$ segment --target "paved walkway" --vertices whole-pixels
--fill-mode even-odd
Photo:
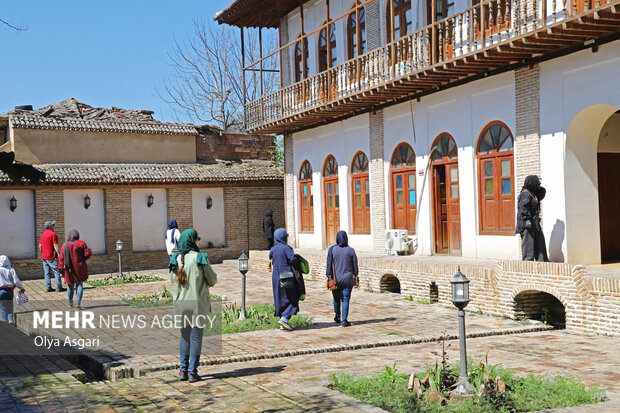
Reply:
[[[3,411],[170,411],[191,410],[245,412],[286,411],[368,411],[369,407],[324,387],[331,372],[346,371],[368,376],[396,362],[399,370],[407,373],[420,371],[436,359],[432,354],[439,347],[431,340],[446,330],[450,335],[456,332],[456,311],[438,306],[405,301],[399,295],[366,293],[355,289],[350,319],[355,324],[349,328],[341,328],[332,322],[331,299],[321,283],[308,281],[308,297],[301,311],[314,317],[314,326],[289,333],[276,330],[223,336],[221,354],[202,358],[213,365],[200,367],[205,381],[196,384],[182,383],[175,378],[177,334],[159,335],[150,340],[163,348],[167,345],[175,348],[164,355],[141,351],[148,337],[108,336],[102,342],[103,351],[87,354],[119,373],[114,381],[83,383],[84,373],[64,359],[43,350],[40,357],[0,356],[0,405]],[[544,327],[539,324],[528,324],[467,313],[468,332],[477,332],[481,337],[468,339],[468,353],[480,358],[489,350],[489,362],[507,365],[523,372],[578,375],[588,383],[600,385],[612,394],[613,401],[595,407],[596,411],[620,411],[620,338],[598,336],[586,337],[559,331],[500,335],[507,332]],[[120,310],[112,305],[120,294],[160,292],[166,282],[90,288],[85,291],[84,308],[103,314]],[[212,291],[239,303],[241,284],[236,262],[227,262],[215,266],[220,282]],[[67,310],[64,294],[43,292],[43,281],[28,281],[26,287],[31,298],[29,311],[40,306]],[[248,304],[271,302],[270,274],[250,272],[248,276]],[[33,339],[4,324],[2,340],[24,352]],[[451,362],[458,360],[456,342],[449,350]],[[17,317],[26,327],[31,313],[23,312]],[[67,335],[86,336],[84,331],[66,330]],[[153,312],[170,313],[170,307],[158,307]],[[122,378],[123,375],[144,376],[139,378]]]

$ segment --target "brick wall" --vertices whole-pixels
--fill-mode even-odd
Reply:
[[[248,134],[220,133],[219,130],[206,126],[197,128],[199,132],[196,138],[196,152],[197,162],[212,162],[216,159],[229,160],[272,160],[272,153],[275,148],[272,135],[252,135]]]
[[[385,234],[386,224],[385,201],[384,145],[384,125],[383,110],[379,110],[374,113],[370,113],[369,118],[370,154],[370,187],[371,209],[371,229],[373,244],[373,250],[382,252],[385,248]]]
[[[284,157],[285,163],[284,167],[285,171],[284,188],[285,192],[286,218],[286,228],[289,235],[289,244],[294,248],[296,245],[296,235],[297,233],[295,219],[294,185],[294,179],[293,150],[293,136],[290,134],[284,134]]]
[[[470,280],[470,303],[466,309],[473,311],[481,311],[485,314],[513,318],[528,316],[541,319],[542,308],[547,307],[552,316],[561,313],[562,308],[557,306],[557,300],[561,303],[566,314],[565,325],[567,330],[579,333],[593,333],[620,336],[620,279],[601,278],[590,276],[584,266],[569,264],[499,260],[495,265],[461,265],[461,270]],[[444,305],[451,305],[451,287],[450,280],[457,270],[456,265],[392,257],[371,258],[358,257],[361,289],[378,292],[392,288],[397,284],[393,278],[398,279],[401,294],[407,297],[411,295],[414,300],[428,300]],[[325,272],[326,251],[303,251],[303,256],[309,261],[312,277],[322,280]],[[267,253],[253,250],[250,255],[252,268],[266,270],[269,262]]]
[[[539,66],[537,65],[532,68],[523,68],[515,71],[515,76],[516,138],[515,146],[516,160],[516,187],[520,188],[524,180],[527,175],[540,175],[540,93]]]
[[[212,261],[218,261],[225,258],[237,258],[243,250],[256,249],[267,248],[267,241],[262,234],[262,224],[264,215],[267,209],[273,209],[276,227],[284,227],[284,195],[282,183],[269,183],[250,186],[224,187],[226,247],[205,249]],[[161,241],[162,251],[133,252],[132,234],[131,187],[122,187],[108,188],[104,190],[104,201],[106,248],[106,253],[92,256],[88,261],[89,269],[92,274],[118,271],[118,255],[115,248],[116,241],[120,239],[123,243],[122,261],[123,272],[167,267],[168,257],[164,247],[163,233]],[[61,244],[65,237],[64,230],[63,193],[64,187],[51,189],[35,189],[36,244],[38,252],[38,244],[45,220],[56,219],[57,231]],[[192,189],[188,187],[166,187],[168,198],[168,219],[175,218],[181,228],[189,228],[193,226],[192,210]],[[12,264],[21,279],[42,279],[44,274],[39,252],[36,259],[12,259]]]
[[[366,25],[367,47],[369,52],[382,46],[381,35],[381,28],[385,26],[381,24],[380,5],[380,1],[377,0],[365,6]]]

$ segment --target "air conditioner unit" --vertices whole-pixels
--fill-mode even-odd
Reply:
[[[397,229],[386,230],[386,250],[388,254],[392,253],[401,254],[405,254],[409,252],[409,245],[410,243],[407,230]]]

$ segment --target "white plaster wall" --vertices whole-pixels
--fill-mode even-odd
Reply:
[[[603,124],[620,106],[620,95],[614,82],[620,62],[620,41],[601,45],[597,54],[586,50],[540,64],[541,144],[541,174],[548,193],[543,203],[544,234],[548,241],[554,237],[555,259],[563,258],[569,262],[588,264],[600,262],[600,240],[596,156],[599,135]],[[584,238],[590,242],[584,243]]]
[[[148,189],[132,189],[131,194],[133,251],[154,251],[165,250],[164,234],[167,229],[167,202],[165,189],[152,188]],[[154,198],[154,203],[151,207],[147,207],[147,198],[151,193]]]
[[[63,190],[64,207],[65,235],[75,228],[80,234],[80,240],[85,242],[94,254],[105,254],[106,250],[105,235],[104,191],[99,189],[80,189],[76,190]],[[91,200],[91,205],[88,209],[84,208],[84,198],[87,194]],[[59,240],[61,244],[66,240]]]
[[[198,244],[199,248],[207,248],[209,241],[216,247],[224,247],[226,242],[225,233],[224,196],[223,188],[192,188],[192,202],[193,224],[201,239]],[[206,199],[210,196],[212,199],[212,207],[207,210],[206,203]],[[239,207],[245,208],[245,205]]]
[[[26,190],[2,190],[0,193],[0,221],[2,224],[2,229],[0,239],[0,255],[7,255],[9,259],[24,258],[35,258],[38,241],[35,241],[34,195],[32,191]],[[13,212],[9,208],[9,202],[13,196],[17,201],[17,207]]]

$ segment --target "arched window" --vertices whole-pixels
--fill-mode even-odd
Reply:
[[[326,159],[323,169],[323,186],[325,218],[325,227],[326,241],[328,245],[333,245],[336,241],[336,235],[340,228],[339,217],[339,192],[338,169],[338,165],[336,159],[330,154]]]
[[[410,234],[415,234],[416,208],[416,163],[415,154],[412,148],[406,143],[401,143],[396,148],[393,153],[391,161],[391,194],[392,216],[392,227],[398,229],[404,229],[408,230]]]
[[[354,12],[349,15],[347,21],[347,43],[348,59],[352,59],[362,54],[366,53],[366,39],[365,16],[365,8],[363,7],[358,10],[359,18],[356,23],[356,13]],[[357,24],[359,23],[360,38],[358,40],[357,31]]]
[[[299,176],[300,198],[300,232],[313,232],[314,228],[313,215],[313,194],[312,171],[312,167],[308,161],[304,161],[301,168]]]
[[[327,49],[328,45],[327,38],[327,30],[324,28],[320,31],[319,38],[318,52],[319,56],[319,72],[327,70],[328,66],[328,53]],[[329,68],[334,66],[337,59],[336,52],[335,24],[333,23],[329,25],[329,37],[330,57]]]
[[[515,227],[513,138],[507,126],[499,121],[495,121],[485,127],[480,136],[477,148],[479,200],[479,231],[481,235],[514,235]]]
[[[302,40],[297,41],[295,48],[295,63],[294,67],[295,71],[295,83],[300,81],[304,78],[304,70],[302,64],[305,65],[305,71],[306,77],[309,69],[308,66],[308,43],[307,38],[304,38],[304,56],[302,60]]]
[[[389,1],[388,4],[386,13],[387,29],[387,42],[391,40],[390,34],[393,26],[394,40],[396,40],[412,32],[412,17],[411,0],[393,0],[393,13],[394,23],[392,26],[392,17],[389,6]]]
[[[358,152],[355,156],[352,163],[351,170],[352,200],[353,224],[353,233],[364,234],[371,234],[370,223],[370,199],[369,176],[369,166],[368,159],[363,152]]]

